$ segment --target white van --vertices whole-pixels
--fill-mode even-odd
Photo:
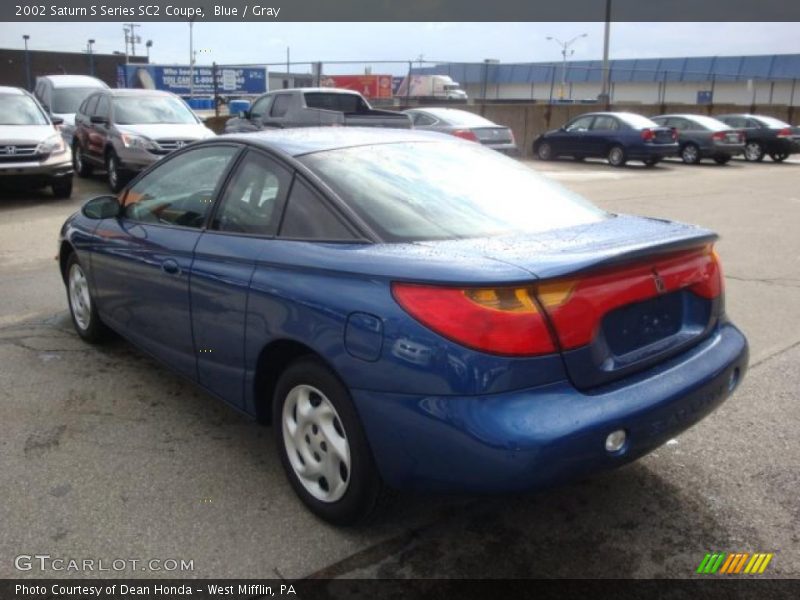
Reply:
[[[93,77],[81,75],[48,75],[37,77],[34,94],[44,108],[52,118],[59,118],[63,120],[60,130],[67,144],[71,146],[75,115],[79,106],[88,95],[99,89],[108,89],[109,86],[102,81]]]

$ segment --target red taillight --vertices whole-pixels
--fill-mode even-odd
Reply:
[[[452,135],[470,141],[477,142],[478,138],[476,134],[472,131],[468,129],[460,129],[452,131]]]
[[[554,353],[556,349],[544,317],[536,303],[533,287],[457,288],[399,283],[393,283],[392,289],[393,294],[398,303],[416,319],[439,334],[467,347],[494,354],[521,356]]]
[[[641,137],[643,141],[652,141],[655,137],[655,132],[651,129],[643,129],[641,132]]]
[[[722,276],[717,254],[708,246],[698,250],[685,251],[620,268],[610,268],[576,279],[540,284],[537,288],[537,295],[556,331],[562,349],[572,349],[588,344],[594,338],[603,317],[609,312],[622,306],[686,288],[703,298],[712,299],[722,294]]]
[[[783,128],[777,133],[777,137],[781,138],[792,137],[792,132],[791,128]]]
[[[677,129],[673,127],[672,129],[671,127],[671,134],[673,141],[677,141],[679,137],[679,133]]]
[[[715,141],[725,141],[727,137],[727,133],[723,131],[717,131],[712,134],[712,140]]]

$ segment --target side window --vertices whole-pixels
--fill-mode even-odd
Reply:
[[[745,119],[740,117],[727,117],[722,121],[730,126],[736,128],[745,128],[746,126]]]
[[[270,159],[254,151],[250,151],[238,168],[227,188],[221,204],[214,217],[211,228],[216,230],[270,236],[276,235],[281,208],[291,181],[291,173]]]
[[[422,113],[414,113],[413,117],[413,121],[414,125],[423,126],[430,126],[436,123],[438,121],[430,116],[426,114]]]
[[[680,118],[673,118],[669,120],[669,126],[674,128],[680,131],[691,129],[690,124],[686,119]]]
[[[251,119],[255,119],[260,118],[264,115],[268,113],[270,104],[274,96],[263,96],[255,101],[250,111],[250,115]]]
[[[583,117],[577,119],[572,122],[566,127],[566,131],[571,132],[587,131],[590,127],[594,116],[589,116]]]
[[[92,115],[107,118],[109,118],[110,114],[110,102],[107,96],[101,95],[98,100],[97,104]]]
[[[615,131],[619,129],[618,121],[614,118],[609,116],[601,115],[603,116],[597,116],[594,121],[591,128],[592,130],[611,131]]]
[[[84,109],[84,114],[88,116],[94,115],[94,110],[97,105],[99,95],[93,95],[88,98],[85,104]]]
[[[275,117],[283,117],[287,112],[290,104],[291,96],[288,94],[279,94],[274,97],[270,112],[270,116]]]
[[[127,193],[124,200],[124,218],[140,222],[198,228],[202,227],[213,200],[215,189],[232,158],[238,152],[238,148],[230,146],[209,146],[188,151],[164,162],[137,182]]]
[[[754,119],[748,119],[747,118],[745,127],[748,128],[754,128],[756,129],[764,127],[761,123]]]
[[[342,222],[300,178],[296,178],[292,188],[281,227],[280,234],[281,238],[328,240],[351,240],[355,238]]]

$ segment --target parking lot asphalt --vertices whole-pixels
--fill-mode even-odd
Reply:
[[[800,317],[800,162],[686,166],[670,161],[649,169],[633,165],[619,170],[594,162],[529,163],[534,168],[614,212],[626,212],[697,223],[719,231],[729,315],[749,335],[752,367],[738,392],[708,419],[638,462],[617,471],[538,494],[484,497],[399,496],[370,526],[339,530],[312,517],[295,497],[281,471],[270,428],[258,426],[119,340],[98,348],[85,345],[73,334],[54,257],[59,224],[85,200],[106,190],[101,180],[78,180],[72,200],[54,200],[48,193],[0,194],[0,487],[0,577],[91,576],[90,572],[16,571],[14,557],[30,553],[77,559],[180,559],[193,561],[193,571],[155,573],[127,568],[103,576],[284,577],[322,576],[415,577],[690,577],[707,551],[775,552],[766,576],[800,577]]]

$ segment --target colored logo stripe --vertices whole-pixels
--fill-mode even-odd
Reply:
[[[706,554],[695,572],[699,574],[738,574],[742,573],[747,574],[759,574],[763,573],[775,554],[771,553],[734,553],[716,552]]]

